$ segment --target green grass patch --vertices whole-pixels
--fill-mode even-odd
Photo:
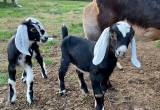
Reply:
[[[13,33],[9,31],[0,31],[0,41],[6,41],[11,38],[11,37]]]
[[[54,63],[52,58],[51,58],[47,57],[49,58],[44,58],[44,61],[46,65],[50,65]]]
[[[59,45],[60,44],[60,40],[56,39],[52,39],[54,40],[49,40],[47,43],[48,47],[49,46]]]
[[[44,54],[48,53],[52,53],[53,49],[52,50],[52,46],[44,46],[42,47],[41,45],[40,49],[41,53],[45,53]]]
[[[63,23],[68,25],[70,30],[70,33],[73,34],[79,35],[83,35],[82,22],[82,14],[84,6],[88,4],[89,2],[84,1],[66,0],[37,0],[20,0],[19,3],[19,4],[23,6],[22,8],[15,7],[11,5],[11,3],[4,4],[1,0],[0,5],[0,41],[7,41],[16,29],[19,24],[26,18],[31,16],[34,17],[38,18],[44,25],[49,33],[56,33],[60,34],[60,30],[61,26]]]
[[[156,42],[156,47],[159,48],[160,48],[160,41]]]
[[[7,74],[3,73],[0,72],[0,85],[8,84],[7,83],[8,78]]]

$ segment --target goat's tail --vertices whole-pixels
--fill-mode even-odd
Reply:
[[[68,32],[67,25],[66,27],[63,23],[61,30],[62,34],[61,32],[63,40],[67,35],[68,37]]]

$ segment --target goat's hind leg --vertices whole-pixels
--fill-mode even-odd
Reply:
[[[66,95],[65,94],[66,90],[65,89],[64,78],[68,69],[70,62],[69,57],[65,58],[62,58],[61,61],[61,66],[60,66],[58,75],[59,77],[60,91],[59,92],[60,96]]]
[[[9,77],[8,81],[9,89],[8,100],[11,104],[15,103],[16,99],[16,65],[14,64],[9,63],[8,67]]]
[[[85,82],[84,77],[82,72],[76,69],[76,73],[77,72],[80,83],[81,89],[82,89],[82,93],[85,95],[89,93],[87,86],[87,84]]]

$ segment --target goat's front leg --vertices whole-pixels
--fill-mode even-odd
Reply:
[[[102,81],[101,84],[102,91],[105,93],[107,89],[111,88],[112,86],[110,82],[109,77],[105,77]]]
[[[9,76],[8,82],[9,88],[9,93],[8,100],[12,105],[16,100],[16,65],[9,62],[8,68]]]
[[[97,73],[93,74],[95,73],[91,73],[91,78],[92,86],[94,94],[95,100],[95,104],[96,110],[104,110],[104,95],[102,91],[101,86],[102,75]]]
[[[31,58],[26,59],[27,63],[26,61],[25,68],[24,69],[26,73],[26,77],[27,91],[26,95],[27,99],[27,102],[30,104],[32,104],[33,100],[33,77],[34,79],[32,67]]]
[[[35,57],[37,61],[41,67],[41,74],[43,78],[47,78],[47,72],[44,61],[43,62],[43,57],[41,55],[38,47],[37,47],[34,52],[35,52],[36,56]]]

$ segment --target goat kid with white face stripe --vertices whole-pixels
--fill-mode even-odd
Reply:
[[[114,24],[110,27],[105,29],[98,40],[94,48],[94,55],[93,64],[97,65],[101,63],[102,62],[106,52],[108,49],[109,42],[110,42],[112,49],[112,50],[117,58],[122,58],[126,56],[127,51],[129,43],[131,42],[131,62],[135,67],[139,68],[142,66],[137,58],[136,47],[136,42],[134,36],[134,31],[132,27],[126,22],[125,21],[121,21]]]
[[[13,35],[8,44],[7,50],[8,56],[8,61],[9,63],[8,67],[9,77],[8,81],[9,87],[9,96],[8,98],[10,103],[14,103],[16,100],[16,87],[15,89],[16,83],[16,68],[17,66],[21,66],[25,69],[24,70],[22,74],[22,81],[27,83],[27,91],[26,95],[27,97],[27,101],[30,105],[33,101],[33,81],[34,77],[32,69],[32,63],[31,59],[34,54],[37,61],[41,67],[41,74],[43,78],[47,78],[47,72],[45,66],[45,64],[39,50],[39,42],[45,43],[47,41],[48,37],[48,35],[40,21],[34,18],[27,18],[24,22],[19,25],[15,34]]]
[[[95,104],[96,110],[104,110],[104,95],[102,92],[102,91],[106,91],[108,89],[107,84],[108,81],[109,83],[109,76],[112,74],[108,71],[111,71],[112,72],[116,65],[117,59],[118,58],[122,58],[126,55],[129,43],[131,42],[131,62],[135,67],[139,68],[142,66],[137,58],[136,49],[136,44],[134,36],[134,31],[130,25],[127,22],[121,21],[114,24],[110,27],[106,28],[102,33],[100,37],[96,43],[94,49],[94,57],[92,61],[94,65],[96,65],[98,69],[102,68],[102,71],[99,73],[103,73],[103,71],[105,75],[100,78],[107,77],[102,80],[101,80],[97,83],[95,83],[95,88],[96,88],[94,92],[95,96]],[[107,67],[104,66],[107,65]],[[95,73],[98,74],[98,72]],[[108,76],[108,77],[105,76],[109,75]],[[98,80],[97,78],[96,82]],[[98,86],[99,84],[99,88]],[[105,74],[106,73],[108,74]],[[105,82],[107,83],[104,83]],[[94,86],[94,83],[93,84]]]

